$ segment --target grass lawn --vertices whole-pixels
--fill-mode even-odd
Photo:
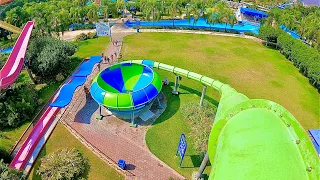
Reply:
[[[45,146],[38,157],[42,157],[55,151],[59,149],[67,148],[75,148],[79,150],[83,155],[89,159],[90,168],[89,172],[86,173],[85,178],[94,180],[107,179],[111,179],[113,180],[124,179],[124,177],[100,159],[82,144],[72,135],[70,133],[63,125],[59,123]],[[42,178],[36,174],[36,171],[39,167],[41,163],[40,158],[38,158],[32,171],[30,174],[29,179],[36,180]]]
[[[110,37],[102,36],[104,37],[100,37],[93,39],[85,40],[87,41],[73,42],[78,45],[79,45],[79,49],[78,50],[74,55],[76,57],[80,57],[81,59],[86,58],[92,56],[96,56],[101,55],[101,53],[105,51],[107,45],[110,41]]]
[[[221,81],[221,82],[229,84],[237,90],[251,98],[256,98],[269,99],[282,105],[293,114],[306,130],[313,128],[319,128],[319,122],[320,106],[319,101],[320,97],[316,89],[309,84],[308,79],[298,72],[298,70],[276,50],[270,49],[253,40],[231,37],[169,33],[141,33],[125,37],[125,47],[123,55],[124,59],[128,60],[133,59],[148,59],[169,64],[175,66],[196,72]],[[164,90],[168,99],[168,107],[165,112],[148,131],[146,137],[146,141],[149,148],[155,155],[183,175],[190,179],[192,171],[196,170],[199,163],[196,159],[197,155],[192,147],[192,139],[187,139],[190,145],[187,151],[188,156],[184,161],[184,168],[178,168],[178,158],[174,158],[175,153],[180,134],[190,132],[190,127],[182,118],[179,108],[183,104],[190,101],[200,101],[202,87],[199,83],[183,78],[181,82],[181,92],[184,92],[178,96],[172,96],[170,93],[172,87],[166,87]],[[207,92],[207,100],[216,105],[220,97],[218,93],[209,88]],[[167,77],[174,82],[174,76],[170,72],[158,71],[162,78]]]

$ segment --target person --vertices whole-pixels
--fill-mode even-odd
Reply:
[[[102,57],[102,61],[104,57],[104,53],[102,53],[101,55]]]
[[[119,59],[123,58],[122,57],[122,54],[120,52],[119,54]]]
[[[113,53],[111,56],[111,60],[113,61]]]
[[[168,77],[167,79],[166,77],[163,81],[163,85],[168,85],[169,83]]]
[[[100,71],[100,68],[101,66],[99,62],[97,66],[98,67],[98,71]]]
[[[114,56],[117,57],[117,52],[116,53],[115,51]]]
[[[107,58],[108,57],[104,56],[104,62],[107,62]]]
[[[110,62],[110,58],[108,56],[107,58],[108,64]]]
[[[89,90],[87,86],[85,84],[84,87],[84,91],[87,96],[89,94]]]

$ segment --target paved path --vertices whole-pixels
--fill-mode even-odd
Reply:
[[[79,135],[101,152],[111,161],[116,164],[119,159],[125,159],[127,164],[127,174],[126,179],[161,180],[166,180],[171,177],[177,179],[186,179],[179,174],[160,160],[150,152],[145,142],[145,136],[149,126],[140,126],[137,128],[131,128],[129,123],[112,116],[108,116],[107,112],[103,109],[104,120],[97,120],[95,119],[99,111],[99,105],[91,98],[86,96],[83,88],[78,88],[74,94],[73,99],[67,108],[63,110],[60,119],[65,124],[70,127]],[[126,35],[135,33],[131,31],[126,32],[120,25],[116,25],[111,28],[113,33],[112,40],[122,41],[122,38]],[[120,46],[115,46],[111,42],[103,54],[109,57],[116,52],[120,52]],[[91,75],[87,79],[85,86],[89,87],[92,79],[99,71],[97,67],[96,67]],[[110,63],[101,64],[101,69],[108,67]],[[116,62],[115,57],[113,63]]]

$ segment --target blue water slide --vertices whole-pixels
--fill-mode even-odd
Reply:
[[[77,87],[82,86],[86,81],[87,76],[91,73],[95,64],[100,62],[102,57],[103,56],[91,56],[89,60],[83,62],[73,75],[67,80],[65,85],[63,85],[59,92],[58,96],[54,102],[49,105],[52,107],[56,107],[63,108],[67,106],[71,101],[74,93]]]
[[[102,56],[91,56],[89,60],[82,63],[78,69],[73,75],[74,76],[88,76],[92,71],[95,64],[100,62],[102,58]]]
[[[59,94],[57,98],[54,102],[49,105],[53,107],[58,107],[62,108],[68,105],[71,101],[74,93],[77,87],[78,87],[84,84],[86,80],[86,79],[85,75],[84,77],[73,77],[72,81],[68,84],[65,84],[60,90]]]

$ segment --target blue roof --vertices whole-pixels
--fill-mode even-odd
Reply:
[[[249,8],[245,8],[241,7],[240,12],[244,14],[255,16],[257,16],[261,18],[266,17],[267,17],[269,16],[265,13],[264,12]]]

